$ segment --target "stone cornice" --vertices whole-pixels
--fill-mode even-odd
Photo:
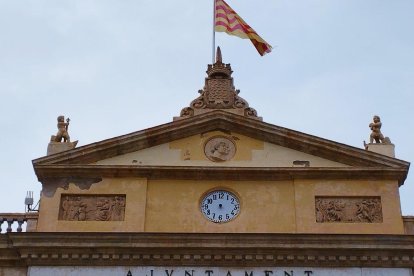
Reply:
[[[205,179],[214,180],[265,180],[269,181],[280,180],[305,179],[349,179],[372,180],[397,180],[401,184],[405,180],[406,172],[405,168],[363,167],[334,167],[330,168],[308,167],[226,167],[174,166],[150,166],[128,165],[113,165],[109,166],[103,165],[37,165],[36,170],[39,181],[56,178],[73,178],[130,177],[141,177],[151,179],[172,179],[195,180]]]
[[[405,233],[410,235],[414,235],[414,216],[403,216],[403,224],[404,222]]]
[[[314,266],[325,267],[414,267],[414,235],[343,235],[321,234],[218,234],[182,233],[8,233],[0,236],[0,266],[41,266],[45,265],[60,266],[74,265],[79,266],[138,266],[142,265],[155,266],[212,266],[245,267],[303,266],[310,267]]]
[[[216,130],[239,133],[243,135],[324,158],[352,166],[373,167],[383,166],[388,167],[403,167],[408,171],[409,163],[404,161],[382,155],[303,133],[234,114],[221,110],[217,110],[207,113],[161,125],[140,131],[102,141],[57,154],[33,160],[34,167],[41,164],[88,164],[104,159],[158,145],[198,134]]]

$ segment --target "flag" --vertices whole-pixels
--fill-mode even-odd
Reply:
[[[215,0],[215,31],[220,32],[226,32],[227,34],[236,36],[245,39],[250,39],[254,46],[257,50],[261,56],[271,52],[272,48],[268,43],[264,40],[242,19],[224,0]]]

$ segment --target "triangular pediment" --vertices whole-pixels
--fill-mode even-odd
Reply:
[[[212,131],[195,135],[137,151],[98,161],[94,164],[103,166],[120,165],[161,166],[202,166],[247,167],[307,167],[311,166],[316,167],[349,167],[349,165],[344,164],[299,151],[291,149],[245,136],[235,132]],[[220,154],[220,147],[224,151]]]
[[[238,167],[250,167],[256,170],[262,168],[295,168],[307,169],[316,168],[320,169],[345,168],[361,168],[376,169],[380,168],[400,171],[401,177],[400,182],[404,180],[408,171],[409,163],[404,161],[360,149],[260,121],[219,110],[210,112],[121,136],[91,144],[67,151],[37,159],[32,162],[39,178],[39,173],[42,169],[63,166],[102,166],[106,167],[117,166],[128,166],[132,171],[156,166],[167,167],[225,167],[229,168]],[[228,160],[221,160],[211,152],[213,147],[221,141],[223,138],[231,147],[232,143],[236,148],[229,150],[233,156]]]

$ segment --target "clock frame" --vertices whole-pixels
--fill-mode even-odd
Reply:
[[[200,209],[205,218],[215,223],[223,223],[228,222],[233,220],[237,217],[240,212],[240,201],[238,197],[233,193],[223,189],[217,189],[207,193],[202,197],[200,205]]]

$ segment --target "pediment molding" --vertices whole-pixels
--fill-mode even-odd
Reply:
[[[132,177],[152,179],[166,179],[199,180],[205,179],[214,180],[232,180],[247,181],[252,180],[275,181],[299,179],[338,179],[379,180],[397,180],[401,186],[404,181],[406,176],[406,170],[402,168],[366,167],[331,167],[327,168],[309,167],[218,167],[182,166],[150,166],[128,165],[113,165],[109,166],[101,165],[40,165],[36,167],[36,171],[39,181],[43,181],[49,179],[77,179],[98,179],[104,177],[110,178],[125,177]]]
[[[356,167],[377,167],[399,168],[408,173],[409,163],[404,161],[332,141],[274,125],[223,111],[217,110],[211,112],[180,120],[98,142],[83,146],[75,149],[33,160],[33,164],[36,172],[47,165],[85,165],[94,163],[101,160],[140,150],[187,137],[211,131],[235,132],[253,138],[337,162]]]

